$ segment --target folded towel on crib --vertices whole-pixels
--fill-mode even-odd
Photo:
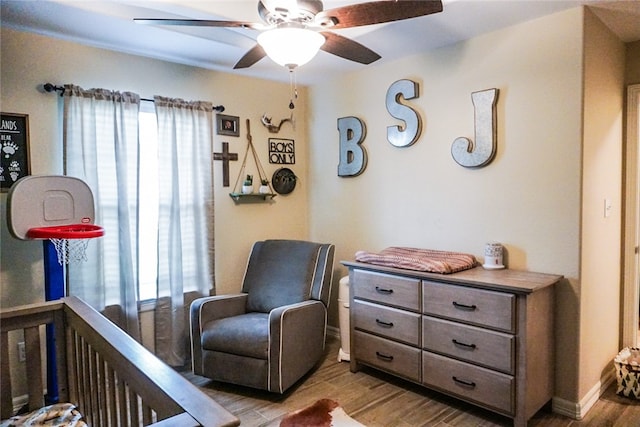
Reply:
[[[355,257],[356,261],[365,263],[411,270],[448,274],[472,268],[476,266],[477,262],[474,256],[469,254],[456,252],[404,247],[389,247],[378,253],[363,251],[356,252]]]

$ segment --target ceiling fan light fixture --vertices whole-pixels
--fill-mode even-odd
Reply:
[[[263,32],[259,34],[257,40],[270,58],[275,62],[280,65],[291,69],[309,62],[317,53],[320,48],[325,42],[325,38],[318,32],[304,28],[287,27],[283,28],[278,28]]]

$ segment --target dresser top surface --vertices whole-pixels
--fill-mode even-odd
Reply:
[[[452,274],[442,274],[387,267],[372,264],[349,261],[341,261],[342,264],[350,269],[358,269],[404,276],[440,282],[464,285],[475,287],[520,293],[531,293],[546,287],[553,285],[564,277],[559,275],[507,269],[495,270],[487,270],[480,266]]]

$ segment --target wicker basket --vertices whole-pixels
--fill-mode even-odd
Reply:
[[[640,399],[640,348],[628,347],[622,350],[614,359],[614,365],[616,370],[617,384],[618,385],[616,393],[622,396],[629,397],[635,397],[636,399]]]

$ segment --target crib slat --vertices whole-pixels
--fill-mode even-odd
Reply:
[[[106,371],[107,385],[106,385],[108,392],[108,406],[107,413],[109,416],[107,425],[114,427],[118,425],[118,409],[116,387],[116,377],[115,372],[107,362],[106,367]]]
[[[81,395],[84,396],[84,402],[85,408],[82,412],[88,419],[88,424],[93,425],[94,421],[92,417],[91,402],[92,401],[90,380],[89,375],[90,371],[89,366],[89,359],[90,361],[88,346],[87,342],[83,338],[82,345],[82,376]]]
[[[146,426],[150,425],[153,421],[153,412],[151,408],[143,403],[142,401],[142,409],[143,425]]]
[[[128,396],[129,406],[131,411],[130,414],[130,418],[131,426],[140,426],[140,419],[141,421],[140,415],[138,397],[136,393],[128,386],[128,392],[129,390]]]
[[[78,402],[78,386],[77,381],[79,377],[77,369],[78,364],[77,360],[77,337],[74,330],[70,327],[65,330],[66,338],[67,365],[68,379],[68,392],[69,402]]]
[[[96,358],[97,376],[98,382],[96,386],[98,391],[100,412],[99,410],[99,426],[106,426],[108,422],[106,418],[105,411],[108,408],[107,403],[107,399],[106,376],[105,377],[106,369],[106,365],[101,356],[98,353]]]
[[[88,345],[82,336],[80,342],[80,359],[79,363],[80,373],[80,397],[79,401],[82,405],[80,411],[84,414],[88,414],[91,407],[91,397],[89,392],[90,388],[88,372],[89,372],[88,365]]]
[[[90,345],[88,343],[87,348],[87,371],[85,374],[87,378],[88,384],[88,388],[87,392],[89,396],[90,402],[88,411],[91,415],[91,425],[97,425],[98,420],[96,414],[97,409],[96,396],[94,373],[94,353],[92,350]]]
[[[117,377],[118,383],[118,388],[117,386],[118,394],[118,398],[120,422],[118,425],[125,426],[129,426],[128,419],[130,409],[127,400],[126,390],[126,386],[124,382],[120,376]]]
[[[98,382],[97,377],[97,356],[93,348],[89,344],[88,349],[88,357],[89,381],[90,387],[89,391],[91,398],[91,412],[93,421],[92,425],[96,426],[101,425],[99,418],[99,388],[97,385]]]
[[[44,391],[42,377],[42,359],[40,351],[40,333],[38,325],[24,329],[25,346],[26,354],[26,371],[29,399],[29,410],[32,411],[44,406]]]
[[[74,381],[76,388],[77,394],[75,398],[75,403],[82,414],[85,407],[85,400],[83,384],[84,380],[83,375],[83,368],[82,345],[82,337],[77,334],[77,331],[74,331],[75,341],[75,376]]]
[[[54,311],[54,330],[56,346],[56,366],[58,389],[58,398],[60,402],[69,402],[69,398],[67,366],[64,362],[67,358],[66,353],[66,346],[60,344],[65,342],[64,316],[62,310]]]
[[[8,333],[3,331],[0,335],[0,388],[1,392],[0,409],[0,419],[6,419],[12,416],[13,409],[11,381],[9,360],[8,339]]]

